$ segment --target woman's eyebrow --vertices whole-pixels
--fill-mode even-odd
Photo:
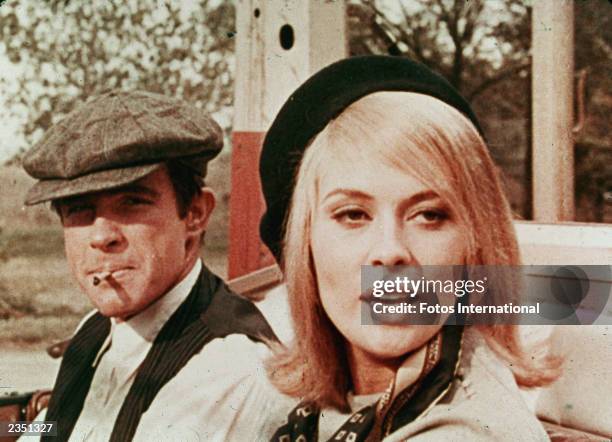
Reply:
[[[408,207],[419,203],[425,201],[434,199],[438,199],[440,198],[438,194],[432,190],[428,189],[416,193],[412,195],[408,198],[402,201],[402,206]]]
[[[336,196],[340,196],[353,198],[365,200],[372,200],[373,198],[371,195],[362,191],[354,189],[338,188],[327,193],[323,199],[323,202]]]
[[[360,190],[352,189],[339,188],[331,191],[324,196],[323,202],[335,196],[342,196],[365,200],[374,200],[373,196]],[[412,195],[406,199],[402,200],[401,205],[403,207],[409,207],[424,201],[441,198],[436,192],[430,189],[426,189]]]

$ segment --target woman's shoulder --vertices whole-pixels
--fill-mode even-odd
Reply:
[[[455,378],[448,391],[442,399],[416,420],[392,434],[387,440],[403,440],[409,437],[419,441],[450,440],[514,441],[545,441],[549,440],[543,427],[523,399],[508,363],[504,362],[489,348],[481,335],[475,330],[468,329],[465,334],[460,364]]]
[[[475,396],[466,401],[452,401],[448,403],[439,403],[423,416],[394,432],[384,439],[385,442],[410,440],[416,442],[433,442],[441,440],[465,440],[485,442],[528,442],[549,441],[547,434],[541,425],[534,416],[519,412],[512,406],[498,405],[495,400],[484,407]]]

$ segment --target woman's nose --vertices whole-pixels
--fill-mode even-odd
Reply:
[[[409,247],[404,237],[401,227],[393,223],[389,223],[389,225],[381,226],[379,234],[374,237],[372,242],[372,246],[370,254],[369,265],[382,266],[386,266],[409,265],[413,264],[414,260]]]
[[[125,240],[120,228],[112,221],[103,217],[97,217],[91,226],[90,247],[106,252],[111,252],[121,248]]]

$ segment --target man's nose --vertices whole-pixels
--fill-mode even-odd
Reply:
[[[368,265],[381,266],[386,266],[409,265],[414,264],[414,258],[407,243],[404,232],[401,226],[394,222],[388,222],[383,225],[379,226],[379,233],[373,238]]]
[[[91,227],[90,247],[106,252],[116,251],[123,246],[125,239],[119,227],[116,223],[104,217],[99,216],[95,220]]]

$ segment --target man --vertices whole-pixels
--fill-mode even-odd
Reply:
[[[265,346],[254,341],[275,338],[263,316],[251,303],[231,293],[218,277],[208,271],[199,258],[200,245],[216,200],[210,188],[203,187],[206,165],[222,148],[222,130],[205,112],[182,102],[151,93],[113,91],[94,98],[52,127],[24,158],[25,171],[39,180],[27,194],[26,205],[49,201],[62,222],[67,260],[74,278],[98,310],[83,320],[65,353],[44,420],[58,422],[57,440],[171,440],[239,438],[233,425],[236,410],[254,405],[259,374],[251,368]],[[239,431],[264,431],[256,426]]]

